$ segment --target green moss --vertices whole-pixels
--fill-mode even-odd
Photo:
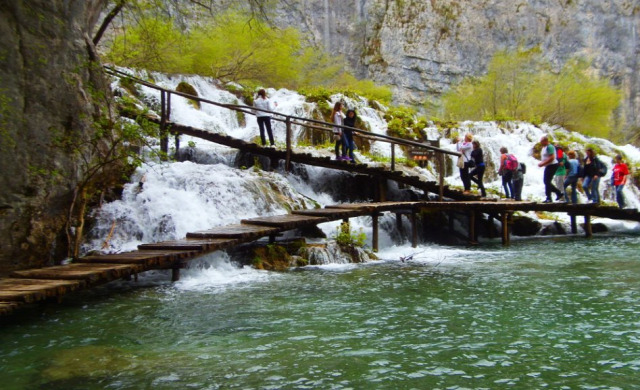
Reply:
[[[183,81],[184,82],[180,82],[176,88],[176,91],[179,92],[198,97],[199,96],[196,90],[192,85],[188,83]],[[190,104],[197,109],[201,109],[201,105],[199,101],[195,100],[189,99],[189,104]]]

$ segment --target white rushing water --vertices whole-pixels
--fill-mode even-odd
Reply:
[[[92,238],[84,247],[85,251],[96,250],[115,252],[134,250],[138,244],[183,238],[189,232],[220,226],[239,223],[241,219],[287,213],[289,209],[310,208],[337,202],[330,194],[316,191],[311,183],[331,180],[338,173],[323,168],[307,167],[308,180],[289,174],[251,169],[238,169],[230,166],[235,156],[234,150],[202,140],[183,136],[181,142],[184,148],[190,140],[208,165],[189,162],[159,162],[147,164],[137,171],[131,183],[125,187],[122,199],[103,205],[95,214],[96,224],[92,231]],[[544,195],[542,172],[532,154],[533,147],[544,133],[565,132],[524,123],[462,122],[455,131],[462,135],[470,131],[481,144],[487,159],[498,165],[500,147],[506,147],[528,166],[522,199],[541,200]],[[205,104],[199,111],[181,97],[172,96],[172,120],[182,124],[247,140],[255,139],[259,133],[255,117],[246,115],[246,124],[241,125],[235,112]],[[255,270],[233,269],[224,254],[217,254],[198,267],[195,275],[189,275],[180,283],[186,290],[202,283],[202,278],[211,281],[227,281],[230,272],[237,273],[237,280],[263,278],[264,273]],[[215,80],[193,76],[169,76],[153,73],[153,78],[159,86],[174,88],[183,80],[194,86],[200,97],[223,103],[242,103],[235,95],[219,88]],[[305,102],[305,97],[293,91],[268,89],[267,93],[282,114],[310,117],[316,104]],[[386,123],[382,118],[383,113],[368,106],[366,99],[356,100],[336,94],[330,103],[343,99],[347,108],[354,108],[373,133],[386,134]],[[417,252],[407,245],[394,246],[394,223],[383,220],[381,226],[389,228],[382,232],[380,239],[381,256],[398,260]],[[640,162],[640,150],[629,145],[618,147],[607,140],[592,139],[573,133],[565,137],[597,145],[607,153],[624,152],[632,164]],[[446,261],[461,249],[433,249],[428,261]],[[441,147],[453,150],[455,146],[433,125],[426,129],[430,139],[441,138]],[[370,218],[352,218],[352,226],[371,236]],[[637,188],[629,186],[624,192],[630,207],[640,207]],[[637,223],[609,222],[610,228],[618,231],[638,229]],[[274,134],[277,143],[285,143],[285,129],[283,124],[275,121]],[[501,189],[500,177],[489,172],[485,181],[488,188]],[[390,157],[390,149],[386,143],[374,143],[372,152]],[[456,168],[445,180],[449,185],[460,185],[459,173]],[[338,221],[319,225],[329,237],[334,234]],[[143,87],[147,100],[159,100],[158,91]],[[427,169],[415,168],[428,179],[434,180],[435,176]],[[610,180],[603,180],[601,186],[607,199],[612,199],[606,183]],[[332,148],[313,152],[331,156]],[[611,162],[605,157],[604,161],[611,169]],[[369,160],[355,152],[363,162]],[[301,131],[298,127],[294,133],[297,138]]]

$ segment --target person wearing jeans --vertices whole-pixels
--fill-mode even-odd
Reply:
[[[584,162],[584,177],[582,186],[589,201],[597,204],[600,202],[599,185],[602,174],[602,164],[595,154],[594,150],[590,148],[586,148],[586,156]]]
[[[577,205],[577,191],[576,187],[579,179],[578,175],[579,171],[579,162],[576,158],[576,152],[572,150],[566,153],[568,157],[566,165],[566,177],[563,183],[563,187],[565,192],[565,199],[568,204],[570,198],[572,203]],[[571,197],[569,198],[567,191],[567,187],[571,187]]]
[[[556,157],[556,151],[554,146],[549,143],[548,135],[544,135],[540,140],[540,144],[542,145],[541,154],[541,162],[537,165],[540,167],[544,167],[543,182],[544,180],[546,198],[544,203],[548,203],[552,202],[551,195],[552,192],[556,194],[557,198],[555,199],[558,201],[562,199],[564,195],[558,188],[554,186],[552,182],[558,167],[558,161]]]
[[[616,200],[620,208],[625,208],[625,201],[623,193],[624,186],[627,180],[627,177],[630,173],[626,164],[622,160],[622,155],[615,155],[615,164],[613,168],[612,181],[615,188],[616,194]]]
[[[469,193],[471,188],[471,180],[469,176],[470,163],[469,162],[471,159],[471,154],[473,147],[472,143],[473,135],[469,133],[467,133],[462,141],[457,142],[456,147],[457,151],[462,154],[462,156],[464,163],[464,167],[459,168],[460,172],[460,176],[463,183],[464,193]]]

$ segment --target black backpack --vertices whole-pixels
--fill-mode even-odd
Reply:
[[[522,172],[522,174],[526,174],[526,165],[520,161],[518,170]]]

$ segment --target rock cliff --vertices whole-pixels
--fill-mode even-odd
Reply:
[[[100,70],[93,67],[90,33],[106,0],[67,1],[62,0],[0,1],[0,129],[0,268],[0,273],[13,269],[50,263],[62,247],[55,244],[62,233],[73,189],[78,178],[78,156],[55,143],[60,136],[74,136],[92,131],[92,119],[98,109],[92,93],[101,88]]]
[[[593,61],[592,67],[599,75],[610,78],[624,92],[624,102],[618,114],[624,129],[636,129],[640,127],[640,81],[638,77],[640,48],[638,33],[640,26],[640,3],[629,0],[420,0],[301,0],[281,2],[276,23],[286,26],[295,25],[310,33],[314,43],[325,47],[331,52],[345,57],[359,76],[393,85],[397,103],[420,104],[436,97],[456,82],[467,76],[482,74],[493,53],[498,50],[538,46],[553,65],[559,68],[569,59],[575,56],[582,56]]]

